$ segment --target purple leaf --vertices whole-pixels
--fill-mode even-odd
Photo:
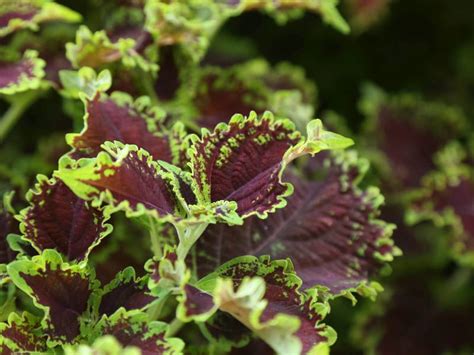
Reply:
[[[21,52],[31,49],[36,50],[38,53],[40,58],[46,62],[44,70],[45,72],[45,79],[54,84],[56,88],[60,87],[59,70],[72,69],[72,67],[65,55],[64,50],[65,43],[72,38],[75,32],[73,28],[57,23],[57,24],[48,26],[46,29],[39,34],[33,32],[23,33],[23,36],[19,37],[17,46]]]
[[[183,291],[181,302],[182,302],[181,313],[182,311],[181,318],[184,319],[193,319],[194,317],[198,317],[202,315],[206,315],[204,318],[208,317],[206,314],[214,309],[214,303],[211,295],[203,292],[197,288],[191,285],[187,284],[183,286]],[[180,311],[178,309],[178,314]]]
[[[16,286],[34,299],[36,305],[45,311],[46,334],[54,341],[60,343],[73,341],[79,334],[81,318],[85,315],[88,309],[88,304],[95,282],[91,282],[86,269],[77,265],[70,265],[63,262],[60,255],[53,250],[48,250],[30,260],[19,260],[8,264],[8,272]]]
[[[31,315],[27,313],[23,313],[21,316],[15,313],[11,313],[7,323],[0,323],[0,338],[4,349],[0,348],[2,354],[12,354],[36,352],[42,352],[47,350],[46,343],[46,338],[39,328],[40,326],[39,321]]]
[[[140,349],[142,354],[150,355],[155,354],[173,353],[173,351],[181,351],[183,345],[181,341],[175,338],[165,339],[164,335],[166,328],[165,324],[151,321],[145,313],[134,311],[126,311],[121,309],[109,317],[103,317],[98,323],[95,328],[95,335],[112,335],[120,342],[123,347],[130,346],[134,346]]]
[[[160,56],[158,77],[154,85],[155,91],[158,96],[161,100],[166,101],[170,100],[174,98],[181,84],[179,67],[178,66],[177,61],[174,55],[173,47],[161,47],[160,50]]]
[[[254,109],[257,113],[263,113],[264,110],[270,110],[277,116],[286,117],[303,126],[308,122],[302,122],[312,118],[314,101],[316,97],[316,91],[314,85],[306,79],[304,73],[301,69],[285,64],[281,64],[271,67],[267,62],[260,60],[254,60],[224,68],[211,66],[203,68],[200,75],[196,92],[193,101],[198,111],[198,116],[197,120],[199,125],[208,128],[213,128],[226,117],[230,117],[235,113],[249,112]],[[292,100],[289,105],[292,109],[287,109],[284,102],[291,96],[300,98],[299,102]],[[301,111],[308,112],[308,116],[302,117]]]
[[[77,22],[81,20],[81,15],[55,2],[51,1],[19,0],[3,0],[0,4],[0,38],[22,29],[38,30],[40,23],[53,21],[72,22]]]
[[[205,133],[201,139],[195,142],[191,158],[191,165],[199,193],[205,202],[214,202],[222,200],[234,201],[238,204],[237,210],[240,215],[248,216],[254,214],[265,216],[268,212],[285,205],[284,197],[290,193],[291,187],[280,182],[280,173],[283,168],[283,157],[286,151],[294,144],[299,141],[300,136],[289,121],[283,120],[275,120],[272,115],[268,114],[259,119],[254,112],[248,118],[238,115],[233,116],[228,124],[219,124],[212,133]]]
[[[264,113],[262,108],[255,105],[265,99],[264,95],[260,93],[251,91],[246,84],[231,76],[222,78],[216,73],[211,72],[202,78],[198,91],[194,99],[195,104],[198,110],[199,116],[197,120],[200,126],[212,129],[219,123],[226,120],[234,114],[240,112],[249,112],[254,109],[259,113]],[[225,86],[221,85],[223,81],[227,84]]]
[[[177,206],[170,182],[170,178],[152,158],[149,153],[133,145],[125,145],[119,142],[108,142],[101,146],[106,150],[93,159],[81,159],[77,161],[72,160],[68,157],[64,157],[60,164],[60,168],[57,174],[79,197],[89,200],[93,200],[92,204],[107,202],[113,211],[124,210],[131,214],[136,215],[146,213],[153,213],[160,217],[171,216],[176,212]]]
[[[41,275],[32,276],[25,274],[21,275],[34,292],[35,296],[39,303],[50,308],[51,323],[54,328],[50,333],[53,338],[64,336],[67,341],[72,341],[79,333],[79,325],[78,316],[82,314],[86,311],[87,301],[90,295],[89,284],[88,280],[80,277],[78,274],[72,274],[46,268]]]
[[[434,209],[438,212],[440,212],[447,208],[452,208],[455,213],[459,217],[466,234],[472,237],[470,241],[473,245],[472,246],[474,249],[474,207],[473,203],[474,197],[474,182],[470,179],[466,178],[461,180],[458,184],[452,185],[441,191],[434,191],[430,201],[434,202]]]
[[[35,6],[33,2],[26,1],[20,2],[22,1],[17,2],[11,1],[6,0],[5,3],[0,5],[0,28],[4,28],[8,26],[10,22],[15,19],[27,21],[32,20],[35,15],[39,13],[41,9],[39,6]]]
[[[198,269],[200,275],[205,275],[224,262],[241,255],[253,255],[257,256],[269,254],[273,259],[290,258],[293,262],[298,276],[302,278],[305,287],[316,285],[324,285],[336,293],[355,287],[365,280],[382,266],[382,261],[391,259],[392,254],[397,254],[398,250],[389,237],[392,229],[381,221],[376,220],[381,197],[377,190],[370,189],[363,191],[357,187],[357,182],[363,173],[360,171],[363,161],[357,161],[356,157],[350,153],[326,161],[331,163],[329,169],[319,169],[319,174],[326,175],[319,181],[308,181],[291,175],[287,180],[294,185],[294,193],[288,200],[288,205],[264,220],[253,217],[246,220],[243,226],[229,226],[221,224],[210,226],[199,240],[197,245]]]
[[[126,144],[134,144],[148,151],[155,160],[161,160],[172,163],[171,141],[170,137],[160,121],[160,112],[143,102],[138,101],[134,102],[128,95],[116,93],[110,97],[106,95],[96,96],[92,101],[87,101],[86,106],[85,127],[81,133],[69,135],[67,139],[69,144],[76,149],[72,156],[79,157],[94,157],[102,150],[100,145],[107,141],[119,141]]]
[[[22,58],[18,58],[15,60],[0,58],[0,93],[7,94],[12,94],[32,89],[38,89],[40,85],[41,81],[45,74],[43,70],[45,63],[43,60],[38,58],[38,52],[31,50],[27,50],[24,54]]]
[[[327,312],[327,304],[318,302],[316,293],[305,293],[299,290],[303,282],[296,276],[290,260],[271,261],[268,257],[257,258],[248,256],[234,259],[217,269],[214,273],[199,281],[198,286],[210,291],[214,295],[214,300],[219,309],[229,313],[252,330],[255,334],[263,339],[279,353],[306,353],[323,343],[330,343],[334,342],[332,329],[321,323]]]
[[[104,216],[102,211],[92,207],[85,201],[79,198],[61,181],[53,178],[49,180],[43,176],[39,176],[39,181],[33,190],[29,192],[28,199],[31,205],[23,211],[21,229],[25,236],[25,239],[29,240],[38,251],[49,249],[55,249],[66,256],[67,260],[82,260],[86,258],[91,249],[99,243],[101,239],[111,232],[112,227],[104,222],[109,218]]]
[[[12,213],[8,210],[8,206],[4,206],[8,203],[4,202],[0,209],[0,264],[6,264],[15,259],[16,252],[11,249],[9,245],[7,240],[7,236],[11,233],[19,233],[18,224],[14,219]]]
[[[378,119],[378,132],[380,132],[380,141],[379,145],[383,152],[385,152],[388,158],[394,174],[403,184],[409,187],[416,186],[419,182],[422,176],[434,168],[432,157],[435,152],[442,147],[446,140],[439,140],[423,127],[415,127],[409,118],[415,113],[407,112],[400,112],[388,107],[382,107],[379,112]],[[403,141],[403,144],[394,144]]]
[[[135,272],[131,266],[116,275],[115,279],[105,286],[103,290],[99,308],[99,313],[102,314],[111,315],[122,306],[127,310],[138,309],[142,309],[156,298],[147,293],[147,278],[136,279]]]

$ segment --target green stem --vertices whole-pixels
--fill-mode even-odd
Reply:
[[[194,225],[176,226],[178,234],[179,242],[177,249],[177,256],[179,260],[185,260],[191,248],[203,233],[207,227],[209,223],[201,223]]]
[[[175,318],[170,324],[167,331],[165,335],[167,337],[171,337],[178,333],[185,323],[183,322],[177,318]]]
[[[196,280],[196,282],[199,278],[198,275],[197,256],[197,252],[195,247],[191,252],[192,270],[192,275],[191,280]]]
[[[156,257],[161,260],[162,255],[162,251],[161,244],[159,239],[160,237],[158,231],[156,227],[156,221],[151,217],[149,217],[149,228],[151,244],[151,248],[154,255]]]
[[[39,96],[40,92],[38,91],[31,91],[24,94],[20,96],[12,103],[10,107],[0,120],[0,142],[3,142],[6,137],[15,124],[23,114]]]
[[[159,300],[148,309],[147,312],[149,316],[150,320],[159,320],[162,315],[162,311],[169,297],[170,293],[167,293],[160,296]]]
[[[152,104],[157,105],[159,105],[160,102],[155,90],[154,85],[154,77],[149,73],[144,73],[146,74],[141,76],[141,82],[147,95],[150,97]]]

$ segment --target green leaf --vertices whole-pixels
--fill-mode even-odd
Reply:
[[[109,70],[103,70],[97,75],[93,69],[88,67],[83,67],[77,71],[67,70],[63,70],[59,72],[60,81],[64,88],[62,92],[65,96],[78,99],[83,95],[90,100],[94,98],[97,93],[105,92],[112,86],[112,78]]]
[[[307,135],[306,140],[288,150],[283,159],[288,163],[297,158],[304,155],[309,154],[312,156],[315,154],[325,150],[337,150],[344,149],[353,145],[354,141],[351,139],[324,129],[321,119],[316,119],[309,122],[306,129],[307,131]]]

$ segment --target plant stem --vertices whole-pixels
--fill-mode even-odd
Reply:
[[[167,331],[165,335],[167,337],[171,337],[178,333],[180,329],[186,324],[177,318],[175,318],[170,324]]]
[[[169,297],[170,293],[166,293],[166,294],[161,295],[156,303],[154,304],[147,310],[150,320],[159,320],[162,315],[162,311]]]
[[[179,260],[185,260],[191,248],[203,233],[207,227],[209,223],[200,223],[195,225],[187,225],[183,227],[177,226],[176,227],[178,233],[179,243],[177,249],[177,255]]]
[[[153,105],[159,105],[159,99],[156,93],[154,86],[154,79],[152,75],[146,74],[147,75],[142,75],[141,80],[142,78],[141,83],[143,86],[147,95],[149,96],[151,101]]]
[[[38,91],[32,91],[23,94],[14,101],[6,112],[3,116],[0,121],[0,143],[3,142],[6,137],[15,124],[27,109],[39,96],[40,92]]]
[[[154,255],[156,257],[159,259],[162,257],[162,253],[161,244],[159,240],[159,236],[158,231],[156,227],[156,221],[151,217],[149,217],[149,228],[151,244],[151,248]]]

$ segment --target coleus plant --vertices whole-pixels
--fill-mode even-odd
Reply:
[[[329,309],[329,299],[340,296],[353,298],[355,293],[373,297],[381,288],[378,284],[369,282],[369,277],[399,252],[390,239],[391,226],[375,219],[382,197],[376,189],[360,190],[357,185],[367,166],[354,152],[343,153],[338,150],[351,146],[352,140],[325,130],[320,120],[309,121],[304,139],[289,120],[275,118],[271,113],[232,116],[230,122],[218,124],[212,132],[204,129],[200,135],[182,135],[180,124],[169,130],[160,127],[160,119],[148,115],[158,112],[141,100],[133,101],[126,94],[96,92],[92,98],[82,95],[86,109],[84,131],[67,137],[73,150],[62,158],[53,178],[39,177],[37,185],[27,196],[30,206],[20,213],[22,240],[30,242],[38,255],[29,258],[28,253],[7,265],[7,275],[18,288],[31,297],[43,316],[10,319],[3,332],[4,346],[12,350],[40,350],[66,344],[88,342],[95,344],[95,339],[112,334],[122,346],[136,346],[144,351],[163,352],[181,352],[183,342],[172,337],[182,323],[191,322],[203,324],[218,312],[228,312],[279,353],[296,353],[323,350],[335,340],[335,332],[322,322]],[[136,279],[134,269],[126,269],[107,285],[101,286],[87,257],[113,227],[106,222],[117,211],[124,211],[127,217],[140,219],[149,230],[154,256],[147,264],[148,275]],[[20,326],[28,333],[40,327],[44,331],[30,345],[8,333]],[[153,321],[160,319],[171,298],[177,300],[176,319],[168,326]],[[171,243],[158,232],[166,222],[176,227],[177,244]],[[307,172],[301,177],[290,164],[307,156]],[[311,175],[326,172],[320,182],[311,180]]]
[[[334,300],[343,296],[355,304],[359,296],[374,299],[383,287],[374,279],[400,251],[390,239],[394,226],[377,218],[384,200],[379,190],[362,182],[370,164],[350,148],[354,140],[326,129],[320,119],[313,119],[315,88],[299,71],[286,64],[273,67],[260,60],[221,68],[209,58],[207,66],[201,62],[215,33],[229,19],[251,10],[261,10],[283,21],[298,15],[304,10],[320,13],[325,21],[345,32],[349,29],[336,9],[337,1],[120,1],[103,31],[80,26],[74,35],[54,36],[56,28],[81,21],[79,14],[51,1],[25,0],[14,6],[9,2],[0,5],[0,34],[10,46],[2,53],[0,92],[10,106],[0,125],[0,138],[4,137],[24,111],[49,90],[61,94],[66,110],[72,115],[78,129],[66,135],[67,151],[61,152],[57,167],[47,175],[39,174],[25,195],[26,208],[16,211],[13,193],[5,194],[0,217],[0,262],[2,322],[0,326],[1,353],[27,352],[81,354],[225,353],[263,342],[278,354],[327,353],[336,339],[336,331],[324,321]],[[102,266],[119,265],[112,279]],[[143,244],[143,234],[149,234],[146,248],[134,247]],[[123,254],[134,254],[134,263]]]

